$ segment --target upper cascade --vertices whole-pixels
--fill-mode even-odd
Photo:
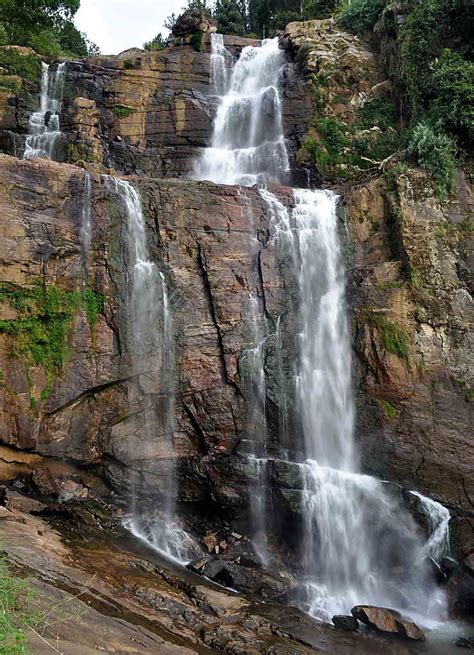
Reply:
[[[237,184],[247,186],[269,182],[283,183],[289,168],[289,161],[283,132],[279,78],[284,62],[284,53],[280,50],[277,38],[263,41],[261,47],[248,46],[243,49],[229,76],[228,61],[221,35],[211,34],[213,83],[220,100],[214,123],[211,145],[205,149],[194,165],[193,179],[213,181],[218,184]]]
[[[59,63],[55,72],[51,76],[49,64],[42,62],[42,71],[40,105],[39,110],[33,113],[29,120],[29,134],[26,138],[24,156],[26,160],[40,157],[54,159],[55,144],[61,133],[60,129],[59,116],[62,101],[66,66],[65,62]]]

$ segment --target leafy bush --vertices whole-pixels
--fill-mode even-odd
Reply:
[[[386,4],[386,0],[355,0],[344,9],[339,16],[338,21],[341,26],[357,34],[362,35],[372,30],[382,13]]]
[[[40,79],[41,75],[41,63],[39,59],[32,55],[23,55],[13,48],[4,47],[0,49],[0,66],[8,71],[8,75],[18,76],[35,85]]]
[[[115,106],[112,110],[116,117],[121,118],[126,118],[133,114],[136,110],[133,108],[122,106]]]
[[[451,138],[441,131],[424,122],[419,122],[413,130],[408,147],[408,152],[415,156],[419,164],[431,175],[435,182],[437,194],[440,198],[444,199],[453,186],[456,170],[456,158],[455,160],[456,147],[454,142]]]
[[[150,51],[161,50],[166,47],[166,39],[159,33],[151,40],[143,44],[143,49]]]
[[[378,126],[382,129],[386,129],[395,125],[395,109],[392,101],[388,97],[380,96],[372,99],[367,102],[362,106],[358,123],[359,126],[364,129],[368,129],[374,126]]]
[[[445,49],[434,67],[432,79],[434,99],[430,109],[430,113],[434,120],[442,122],[444,127],[450,131],[457,134],[464,140],[474,141],[474,63],[466,60],[456,52]]]

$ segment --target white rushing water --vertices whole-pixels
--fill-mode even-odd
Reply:
[[[409,492],[418,499],[421,511],[425,516],[427,520],[429,533],[428,539],[425,545],[425,552],[439,565],[444,556],[450,556],[450,537],[449,533],[450,513],[448,509],[436,501],[415,491]]]
[[[233,58],[224,45],[223,34],[211,33],[211,51],[210,74],[211,87],[217,96],[223,96],[227,91],[233,62]]]
[[[306,461],[301,464],[304,529],[301,558],[307,596],[306,605],[313,616],[328,622],[334,614],[347,614],[355,604],[371,604],[399,608],[419,617],[440,616],[444,613],[444,597],[432,581],[426,556],[427,549],[412,518],[395,496],[388,495],[381,481],[360,473],[354,439],[354,413],[351,388],[351,351],[345,299],[344,273],[338,235],[337,196],[327,191],[294,190],[294,208],[290,211],[269,190],[261,189],[260,194],[266,202],[271,219],[273,236],[291,259],[299,294],[299,358],[296,370],[296,399],[303,432]]]
[[[24,159],[43,158],[54,159],[56,141],[61,136],[59,117],[63,94],[66,66],[65,62],[59,63],[54,73],[50,72],[50,66],[42,61],[42,71],[40,105],[39,110],[33,113],[29,120],[29,133],[26,139],[24,155]]]
[[[81,246],[81,254],[83,274],[83,288],[87,287],[89,272],[89,261],[91,241],[92,223],[91,186],[91,175],[86,171],[84,181],[84,187],[82,208],[81,217],[81,223],[79,233],[79,239]]]
[[[254,184],[275,181],[283,182],[289,167],[287,152],[283,135],[279,83],[279,77],[284,61],[284,56],[278,45],[278,39],[264,41],[261,47],[245,47],[230,74],[230,80],[226,82],[226,64],[222,40],[216,35],[212,39],[213,80],[218,90],[226,89],[221,97],[214,123],[211,145],[202,152],[194,167],[193,178],[201,180],[209,180],[219,184],[238,184],[250,186]]]
[[[426,545],[412,518],[395,495],[390,495],[379,480],[360,472],[354,437],[354,412],[351,387],[351,346],[345,298],[345,278],[338,234],[337,197],[330,192],[294,189],[294,207],[289,209],[269,190],[261,187],[260,191],[271,219],[271,235],[293,272],[299,300],[295,313],[299,331],[294,372],[296,405],[303,436],[305,461],[299,463],[302,484],[301,499],[304,521],[301,554],[301,569],[307,596],[306,605],[312,615],[328,622],[334,614],[349,613],[352,606],[365,603],[400,608],[417,617],[440,617],[444,610],[444,597],[432,580],[426,555],[438,548],[443,522],[438,522]],[[251,185],[285,181],[289,166],[282,126],[281,105],[278,81],[284,61],[276,39],[264,41],[261,48],[244,48],[227,81],[227,67],[222,39],[216,35],[212,41],[212,78],[215,89],[223,89],[215,119],[211,143],[195,163],[194,178],[225,184]],[[249,305],[254,345],[244,353],[252,371],[253,394],[250,401],[254,419],[262,423],[261,408],[265,406],[266,386],[263,347],[265,338],[259,317],[258,297],[251,291]],[[253,513],[264,513],[265,497],[257,488],[253,502]],[[253,457],[261,475],[267,460],[264,446]],[[282,344],[281,326],[278,320],[275,344]],[[258,519],[261,528],[267,524],[264,516]],[[432,516],[434,512],[433,505],[425,504]]]
[[[158,518],[149,512],[149,504],[141,499],[138,491],[135,496],[131,519],[126,522],[128,529],[162,554],[180,562],[187,561],[197,550],[191,539],[181,527],[176,517],[175,505],[177,496],[175,451],[174,444],[174,424],[176,381],[176,370],[173,320],[165,276],[151,259],[147,243],[145,222],[141,199],[137,190],[127,181],[110,177],[116,194],[121,198],[127,217],[127,241],[129,248],[129,269],[131,273],[127,340],[133,371],[138,383],[132,391],[132,404],[137,394],[143,406],[142,397],[146,400],[141,412],[143,419],[142,429],[145,434],[145,452],[138,452],[133,455],[140,461],[147,460],[146,446],[153,452],[153,444],[158,438],[162,444],[161,450],[168,453],[162,484],[164,499],[162,511]],[[148,405],[146,390],[158,384],[159,402],[157,406],[152,399]],[[133,484],[140,481],[134,478]]]

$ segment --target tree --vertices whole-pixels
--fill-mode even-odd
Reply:
[[[146,50],[161,50],[166,47],[166,39],[159,32],[152,40],[143,44],[143,48]]]
[[[9,43],[19,45],[31,46],[41,54],[52,56],[68,55],[79,56],[85,56],[98,53],[98,47],[88,40],[86,36],[75,27],[72,20],[79,8],[80,0],[0,0],[0,22],[6,35],[1,39]]]
[[[213,14],[213,16],[218,22],[218,31],[223,34],[236,34],[241,36],[246,33],[246,17],[242,13],[242,6],[232,0],[217,0]]]

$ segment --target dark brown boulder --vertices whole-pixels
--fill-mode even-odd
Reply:
[[[349,632],[352,632],[358,630],[359,626],[358,620],[352,616],[346,615],[336,615],[331,618],[332,622],[337,629]]]
[[[392,609],[366,605],[367,606],[356,606],[352,608],[351,612],[354,618],[371,627],[383,632],[393,634],[397,634],[405,638],[413,640],[425,640],[425,636],[422,630],[414,623],[408,619],[404,618],[398,611]]]
[[[217,22],[208,16],[206,13],[196,9],[191,9],[180,15],[172,29],[172,32],[175,37],[180,37],[198,32],[215,32],[217,29]]]

